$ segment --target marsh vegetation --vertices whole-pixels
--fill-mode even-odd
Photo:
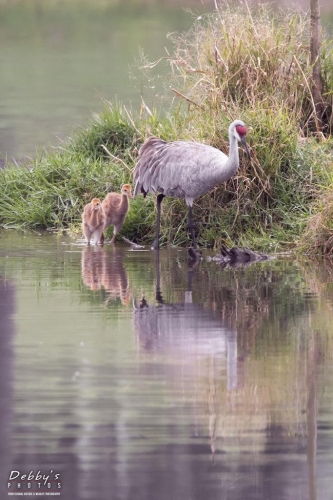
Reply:
[[[325,104],[324,127],[319,133],[315,115],[315,108],[311,93],[312,71],[309,54],[310,21],[307,15],[292,11],[280,13],[265,6],[250,9],[246,3],[236,9],[226,2],[217,12],[197,18],[189,32],[171,35],[173,51],[155,64],[142,55],[140,66],[142,78],[151,78],[151,72],[163,65],[170,69],[165,84],[163,114],[143,102],[138,113],[118,102],[106,103],[102,112],[93,116],[87,129],[80,129],[55,149],[19,166],[10,163],[0,174],[1,197],[0,222],[3,227],[44,228],[55,230],[79,231],[82,208],[94,197],[103,199],[109,191],[119,191],[122,184],[130,183],[139,148],[146,137],[153,134],[166,140],[189,139],[205,142],[228,152],[227,132],[230,122],[239,117],[250,127],[248,139],[252,155],[251,162],[241,153],[241,166],[237,174],[225,185],[218,186],[210,193],[196,200],[194,207],[198,243],[203,246],[238,245],[273,251],[302,245],[303,251],[330,254],[333,248],[331,215],[333,211],[331,188],[333,177],[332,151],[333,43],[323,35],[321,50],[321,74]],[[133,201],[122,231],[130,240],[148,242],[154,239],[154,199],[138,197]],[[179,200],[170,198],[165,200],[163,210],[163,243],[179,245],[186,244],[188,240],[185,204]]]

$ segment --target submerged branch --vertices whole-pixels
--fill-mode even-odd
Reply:
[[[145,247],[142,245],[140,245],[133,242],[125,237],[122,238],[126,243],[130,244],[133,249],[142,249]]]

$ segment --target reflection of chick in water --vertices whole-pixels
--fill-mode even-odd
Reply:
[[[105,304],[119,297],[123,305],[128,305],[130,300],[130,293],[128,283],[127,273],[123,263],[123,251],[115,248],[110,252],[101,247],[97,247],[93,248],[85,247],[82,253],[81,270],[84,284],[92,290],[99,290],[102,286],[108,294]]]
[[[81,267],[82,278],[85,285],[91,289],[95,291],[101,289],[101,281],[103,269],[103,254],[104,250],[100,247],[90,248],[92,247],[85,247],[82,252]]]
[[[95,246],[99,243],[102,235],[105,223],[105,216],[101,201],[97,198],[93,198],[91,202],[86,205],[82,214],[82,230],[88,244],[88,246],[93,235]]]
[[[101,282],[102,285],[109,294],[107,301],[113,300],[119,297],[123,305],[128,305],[130,301],[130,294],[128,282],[127,273],[123,263],[123,251],[114,248],[114,252],[106,253],[107,257],[104,259],[103,272]]]

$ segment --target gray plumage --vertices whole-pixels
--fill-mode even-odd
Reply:
[[[229,157],[214,147],[201,143],[189,141],[181,141],[167,142],[156,137],[150,137],[141,147],[139,153],[139,159],[134,171],[134,197],[141,192],[145,196],[149,193],[158,193],[157,202],[157,220],[156,239],[152,248],[159,248],[160,205],[164,196],[170,196],[184,199],[189,209],[189,226],[194,249],[196,245],[192,217],[192,207],[194,199],[213,189],[217,184],[227,181],[235,174],[239,166],[238,141],[241,141],[249,156],[245,137],[246,129],[244,122],[236,119],[229,127]]]

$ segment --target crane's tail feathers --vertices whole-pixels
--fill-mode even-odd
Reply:
[[[138,179],[135,184],[135,186],[133,194],[133,198],[135,198],[138,194],[142,193],[144,198],[146,197],[147,193],[144,189],[141,183],[140,183]]]

